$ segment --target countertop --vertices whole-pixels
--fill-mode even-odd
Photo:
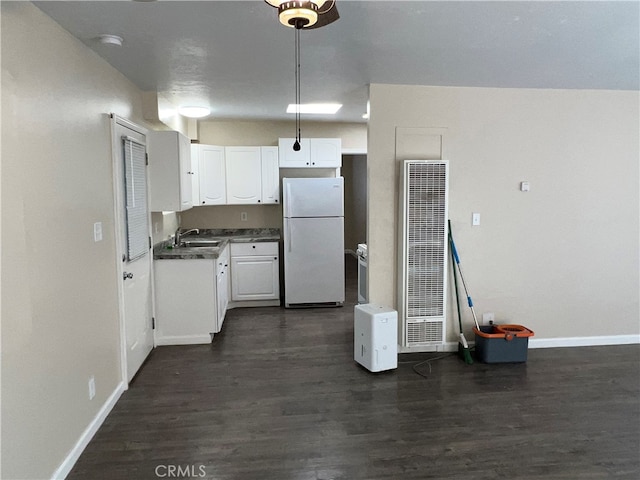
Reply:
[[[269,242],[276,242],[280,240],[280,230],[276,228],[259,228],[257,229],[201,229],[199,234],[189,234],[181,238],[191,240],[203,239],[210,240],[220,240],[221,242],[218,246],[212,247],[174,247],[171,240],[167,240],[154,245],[154,260],[171,259],[217,259],[228,243],[246,243]]]

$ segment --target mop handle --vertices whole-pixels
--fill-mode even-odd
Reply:
[[[450,235],[452,251],[456,262],[467,298],[468,304],[471,310],[476,327],[478,330],[480,329],[478,321],[476,316],[472,299],[468,292],[468,291],[463,273],[460,263],[459,258],[452,235]]]
[[[455,243],[452,236],[450,236],[452,251],[456,263],[458,267],[465,291],[467,296],[468,306],[473,307],[473,303],[472,299],[468,293],[464,277],[462,272],[459,258]]]
[[[451,246],[452,248],[452,252],[454,256],[456,264],[460,265],[460,262],[456,247],[452,236],[450,235]]]

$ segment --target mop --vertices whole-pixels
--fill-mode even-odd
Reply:
[[[476,326],[479,328],[473,305],[472,299],[468,294],[466,286],[460,265],[459,259],[451,231],[451,224],[449,219],[449,241],[452,260],[454,263],[453,267],[454,285],[456,296],[458,319],[460,332],[459,351],[467,364],[471,364],[473,363],[468,344],[463,332],[458,291],[458,286],[455,265],[457,265],[467,296],[468,302],[471,309]]]

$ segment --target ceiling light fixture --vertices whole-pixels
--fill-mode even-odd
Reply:
[[[281,23],[286,26],[297,28],[309,28],[315,25],[323,14],[325,14],[334,7],[335,0],[309,0],[301,1],[273,0],[265,0],[265,2],[278,9],[278,16]],[[330,4],[328,8],[324,10],[320,10],[326,3]],[[301,23],[303,27],[298,27]],[[322,26],[328,23],[322,23]]]
[[[106,45],[111,45],[120,47],[123,43],[123,38],[119,36],[110,34],[105,34],[97,36],[97,39],[101,44]]]
[[[342,107],[342,104],[332,103],[318,103],[314,104],[289,104],[287,108],[286,113],[296,113],[299,108],[300,113],[307,114],[325,114],[329,115],[336,114],[338,110]]]
[[[190,118],[202,118],[208,116],[211,112],[210,108],[206,107],[198,106],[183,106],[178,109],[178,113],[183,116]]]
[[[339,15],[335,6],[335,0],[297,0],[293,1],[279,0],[263,0],[268,4],[278,9],[278,16],[280,21],[283,25],[295,28],[295,93],[296,137],[293,146],[294,151],[300,151],[301,128],[300,123],[300,32],[303,29],[318,28],[330,24],[338,19]],[[328,6],[322,10],[326,3]]]

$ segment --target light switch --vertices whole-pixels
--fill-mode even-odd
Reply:
[[[530,184],[528,181],[524,181],[520,183],[520,188],[522,192],[526,192],[530,191]]]
[[[94,224],[94,242],[97,242],[102,241],[103,237],[102,230],[102,224],[101,222],[97,222],[95,223]]]
[[[479,226],[480,224],[480,213],[473,213],[472,216],[472,226]]]

